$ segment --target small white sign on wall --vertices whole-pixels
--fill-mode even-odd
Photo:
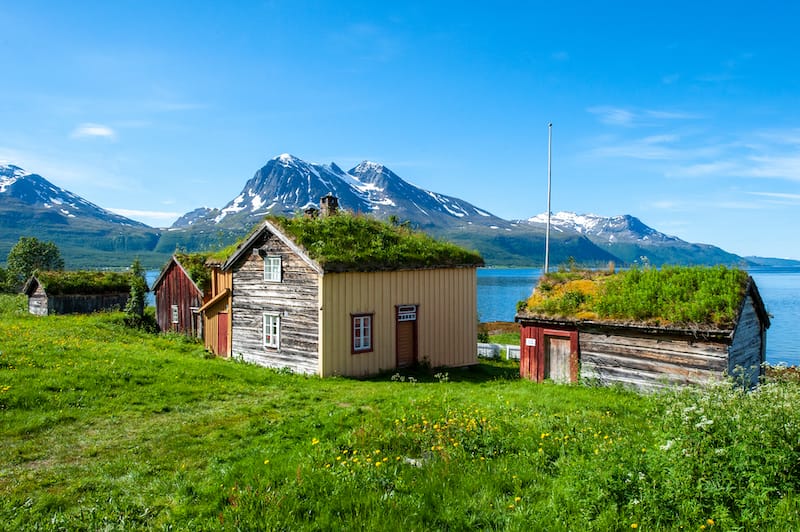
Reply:
[[[536,339],[534,338],[526,338],[525,340],[525,344],[526,346],[535,347],[536,345]]]

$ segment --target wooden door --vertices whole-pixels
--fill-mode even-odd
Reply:
[[[397,322],[396,320],[396,362],[398,368],[409,367],[417,362],[417,305],[405,305],[396,307]]]
[[[567,383],[571,382],[570,362],[571,348],[571,342],[569,337],[544,336],[544,379],[550,379],[557,383]]]
[[[229,314],[226,312],[220,312],[217,316],[217,344],[216,351],[218,355],[227,356],[231,353],[228,352],[228,322]]]

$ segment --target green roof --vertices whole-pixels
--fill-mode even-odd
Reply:
[[[532,296],[519,304],[519,317],[542,317],[575,320],[634,322],[660,326],[731,328],[737,321],[743,299],[752,281],[747,272],[740,269],[721,266],[711,267],[682,267],[672,266],[659,269],[633,269],[616,273],[596,271],[574,271],[553,273],[542,276]]]
[[[462,248],[454,244],[438,240],[426,234],[403,226],[394,225],[366,216],[341,212],[335,215],[312,218],[299,216],[292,218],[270,216],[266,219],[278,227],[326,271],[365,271],[445,267],[482,266],[484,262],[479,253]]]
[[[33,276],[49,295],[84,294],[100,294],[129,292],[132,276],[130,272],[77,271],[47,271],[38,273]]]

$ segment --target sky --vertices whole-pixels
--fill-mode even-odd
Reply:
[[[333,162],[347,170],[365,159],[381,163],[416,186],[466,200],[505,219],[523,219],[547,211],[548,123],[552,123],[552,211],[635,216],[657,230],[691,241],[716,245],[737,254],[800,259],[800,52],[800,4],[786,1],[554,2],[409,2],[276,0],[260,2],[144,1],[0,2],[0,157],[112,211],[161,228],[195,207],[223,207],[268,160],[286,152],[316,164]]]

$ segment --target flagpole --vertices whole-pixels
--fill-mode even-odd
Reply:
[[[552,123],[548,123],[548,165],[547,198],[547,215],[545,253],[544,274],[548,273],[549,269],[549,258],[550,236],[551,212],[551,157],[552,135]]]

